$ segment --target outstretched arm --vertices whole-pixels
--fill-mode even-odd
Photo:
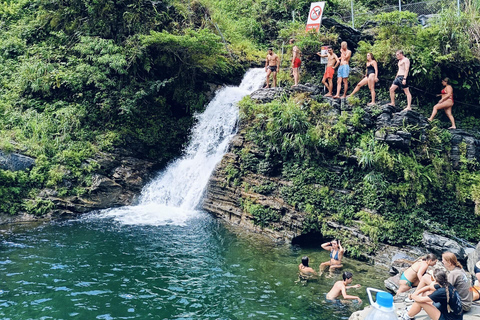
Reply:
[[[357,300],[360,304],[362,301],[358,296],[348,295],[346,292],[346,287],[344,287],[343,289],[342,287],[341,293],[342,291],[342,295],[344,299]]]

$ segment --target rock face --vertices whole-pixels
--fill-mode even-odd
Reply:
[[[466,260],[467,256],[463,247],[457,242],[443,236],[433,234],[429,232],[424,232],[422,242],[425,247],[429,250],[433,252],[439,257],[441,256],[444,251],[449,251],[455,254],[459,260],[464,261]]]
[[[463,143],[465,144],[466,154],[466,159],[472,161],[480,158],[480,140],[476,138],[474,134],[458,129],[450,130],[450,132],[452,135],[452,144],[451,157],[452,163],[455,168],[458,168],[460,163],[461,145]]]
[[[0,150],[0,169],[6,170],[17,171],[21,171],[29,169],[34,166],[36,160],[27,156],[16,153],[7,153]]]

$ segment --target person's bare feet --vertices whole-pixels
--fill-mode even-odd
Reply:
[[[448,130],[455,129],[457,128],[452,126],[448,128]]]
[[[367,104],[367,106],[371,106],[375,105],[375,102],[371,102]]]
[[[411,107],[407,107],[403,109],[402,112],[404,111],[408,111],[413,109]]]
[[[264,88],[269,88],[269,86],[265,86]]]
[[[338,95],[333,96],[334,99],[338,99],[341,97]]]
[[[434,121],[432,120],[434,119],[428,118],[426,119],[430,122]]]
[[[344,95],[340,97],[342,98],[343,99],[344,99],[348,96]]]
[[[324,95],[324,97],[332,97],[332,94],[330,93],[326,93],[328,94]]]

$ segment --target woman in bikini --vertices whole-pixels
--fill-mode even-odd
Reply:
[[[364,78],[357,84],[353,91],[348,97],[352,96],[359,91],[361,87],[367,84],[370,90],[371,94],[371,102],[367,104],[370,106],[375,104],[375,83],[378,82],[378,68],[377,63],[372,53],[367,53],[366,73]]]
[[[326,262],[321,263],[320,266],[320,273],[329,266],[330,271],[332,271],[340,268],[343,266],[341,262],[342,259],[344,254],[344,250],[338,240],[333,240],[330,242],[324,243],[320,246],[325,250],[330,251],[330,260]]]
[[[429,254],[421,260],[417,261],[405,270],[402,274],[399,281],[399,287],[397,293],[397,295],[401,293],[405,292],[409,290],[413,287],[418,285],[423,276],[427,272],[428,267],[432,267],[436,264],[437,260],[436,256],[433,254]]]
[[[431,116],[427,119],[432,122],[434,118],[439,110],[444,109],[447,116],[451,122],[451,126],[447,129],[456,129],[455,121],[452,112],[452,108],[454,104],[453,95],[453,89],[451,85],[449,85],[449,78],[444,78],[442,81],[442,85],[444,86],[444,90],[443,88],[440,94],[436,96],[441,96],[441,98],[437,104],[433,108]]]

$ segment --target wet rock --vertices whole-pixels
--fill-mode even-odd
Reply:
[[[0,150],[0,169],[14,171],[23,171],[32,168],[35,164],[35,159],[21,154],[15,153],[7,153]]]
[[[452,148],[450,153],[450,157],[452,161],[453,166],[458,169],[460,165],[461,152],[465,152],[464,156],[465,156],[467,160],[472,161],[476,160],[480,158],[480,132],[469,132],[464,130],[458,129],[450,130],[449,131],[451,134],[451,140]],[[466,145],[461,148],[462,142]]]
[[[321,90],[320,89],[318,86],[306,84],[305,85],[301,84],[296,85],[298,86],[292,86],[290,90],[294,92],[308,92],[314,94],[319,94]]]
[[[427,249],[433,252],[439,257],[444,251],[449,251],[455,254],[459,260],[466,260],[467,256],[463,247],[457,242],[451,239],[424,231],[423,236],[422,243]]]
[[[287,91],[286,90],[285,88],[277,87],[275,88],[265,88],[259,89],[254,92],[250,95],[251,99],[255,100],[262,103],[266,103],[270,102],[280,96]]]

